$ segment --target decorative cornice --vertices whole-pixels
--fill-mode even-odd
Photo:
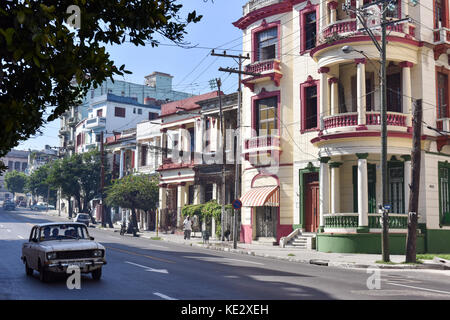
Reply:
[[[324,164],[328,163],[328,161],[332,158],[328,157],[322,157],[320,158],[319,159],[320,163],[326,163]]]
[[[354,62],[357,64],[366,64],[367,62],[366,58],[357,58],[353,60],[355,61]]]
[[[322,67],[318,69],[318,73],[322,74],[323,73],[327,73],[331,70],[330,69],[329,67]]]
[[[411,161],[411,155],[404,155],[400,156],[405,162],[410,161]]]
[[[340,162],[332,162],[329,164],[330,168],[338,168],[344,163]]]
[[[338,83],[338,78],[334,77],[333,77],[329,79],[328,78],[328,82],[329,84]]]
[[[358,159],[367,159],[369,155],[368,153],[358,153],[354,154],[356,155]]]
[[[399,63],[399,66],[402,68],[411,68],[415,65],[411,62],[407,61],[403,61]]]
[[[293,5],[303,1],[291,1],[289,0],[278,3],[273,4],[259,9],[252,11],[232,24],[236,27],[242,30],[246,29],[252,24],[259,20],[282,13],[290,12],[293,8]]]
[[[332,1],[327,4],[327,5],[330,10],[333,10],[337,9],[338,5],[338,2],[336,1]]]

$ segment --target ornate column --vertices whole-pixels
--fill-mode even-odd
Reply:
[[[338,2],[336,1],[331,1],[330,3],[329,1],[327,5],[330,11],[330,17],[329,24],[335,23],[337,20],[337,10]]]
[[[358,172],[358,225],[357,232],[369,232],[368,221],[368,182],[367,161],[368,153],[357,153],[356,155],[358,158],[358,166],[357,170]]]
[[[185,204],[185,182],[184,182],[177,184],[177,226],[180,227],[181,227],[182,220],[182,216],[181,211]]]
[[[321,157],[320,160],[319,184],[319,232],[323,232],[325,224],[324,215],[325,214],[329,213],[329,168],[328,161],[331,159],[328,157]]]
[[[339,104],[338,85],[338,79],[335,77],[331,77],[328,81],[331,87],[330,94],[330,111],[331,115],[335,115],[339,113]]]
[[[330,213],[339,213],[340,211],[340,170],[339,168],[342,164],[342,162],[333,162],[329,164],[329,165],[331,169],[331,198],[330,196],[331,204],[331,208]]]
[[[411,155],[403,155],[400,157],[404,159],[404,193],[405,209],[405,213],[408,213],[409,209],[409,205],[410,189],[409,185],[411,184]]]
[[[360,59],[354,59],[357,66],[357,103],[358,121],[358,125],[366,125],[366,86],[365,67],[366,61],[365,57]]]
[[[319,33],[321,33],[321,32],[329,22],[327,11],[327,5],[325,1],[320,1],[319,6],[319,11],[320,19],[318,19],[319,25]],[[324,17],[323,19],[321,18]]]
[[[166,211],[167,207],[167,185],[165,184],[160,184],[159,187],[159,212],[160,216],[159,223],[160,226],[165,224]]]
[[[122,178],[124,174],[124,158],[125,154],[124,149],[122,149],[120,150],[120,154],[119,171],[119,178]]]
[[[402,94],[403,92],[402,103],[403,113],[407,113],[407,126],[410,127],[412,126],[412,101],[411,97],[412,95],[411,72],[411,68],[413,67],[413,63],[406,61],[404,61],[399,64],[402,69]]]
[[[328,114],[328,77],[327,73],[331,70],[327,67],[322,67],[317,71],[320,75],[320,83],[319,87],[320,93],[320,112],[319,116],[320,120],[320,131],[324,130],[324,124],[323,117],[327,116]]]

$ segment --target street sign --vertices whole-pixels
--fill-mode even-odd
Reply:
[[[232,204],[233,208],[237,210],[241,208],[242,206],[242,202],[238,199],[237,199],[233,201]]]
[[[391,210],[391,205],[384,205],[384,209],[387,210]]]

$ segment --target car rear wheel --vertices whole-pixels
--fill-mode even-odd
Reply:
[[[92,278],[95,280],[100,280],[101,278],[102,272],[102,268],[97,268],[99,269],[94,269],[96,270],[92,271]]]
[[[25,259],[25,267],[26,275],[29,276],[33,275],[33,269],[29,267],[27,262]]]

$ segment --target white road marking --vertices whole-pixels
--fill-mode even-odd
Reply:
[[[23,237],[19,235],[18,234],[18,238],[23,239],[25,238]]]
[[[150,267],[145,266],[134,263],[133,262],[125,261],[125,263],[133,265],[146,269],[146,271],[161,273],[169,274],[167,273],[169,272],[165,269],[154,269]]]
[[[158,292],[154,292],[153,294],[167,300],[179,300],[177,299],[173,298],[166,295],[162,294]]]
[[[414,289],[427,291],[439,293],[450,295],[450,292],[437,290],[425,288],[418,287],[412,286],[401,284],[394,283],[390,282],[387,282],[392,285],[393,285],[406,287]]]

